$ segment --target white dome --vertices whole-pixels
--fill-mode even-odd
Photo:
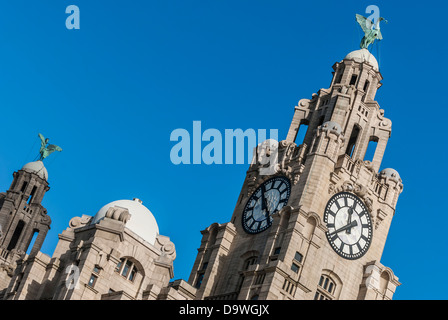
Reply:
[[[47,170],[43,164],[43,162],[39,160],[40,161],[31,162],[24,165],[21,170],[28,172],[37,174],[39,177],[45,180],[48,180],[48,174]]]
[[[127,228],[135,233],[146,241],[153,245],[155,244],[155,240],[159,232],[158,226],[156,221],[149,209],[144,206],[140,200],[135,198],[134,200],[120,200],[114,201],[102,207],[94,217],[92,220],[91,224],[97,223],[104,218],[108,209],[115,206],[127,209],[131,215],[130,219],[126,224],[126,228]]]
[[[372,66],[374,70],[379,71],[379,66],[377,61],[375,57],[368,50],[364,48],[365,49],[362,49],[350,52],[344,59],[353,60],[359,63],[366,62]]]

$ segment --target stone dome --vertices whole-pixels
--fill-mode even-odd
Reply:
[[[368,50],[364,48],[365,49],[356,50],[349,53],[344,59],[351,60],[353,60],[359,63],[366,62],[372,66],[374,70],[379,71],[379,66],[377,61],[375,57]]]
[[[322,129],[331,130],[336,131],[338,134],[342,133],[342,129],[340,125],[337,123],[332,121],[328,121],[322,124]]]
[[[399,173],[395,170],[391,168],[387,168],[385,169],[384,169],[379,173],[380,177],[386,177],[396,181],[401,181],[401,179]]]
[[[132,231],[139,236],[149,243],[153,245],[155,244],[155,239],[159,233],[159,229],[156,221],[153,215],[150,210],[143,205],[141,200],[134,198],[134,200],[117,200],[103,206],[93,218],[90,224],[95,224],[104,218],[109,208],[113,207],[117,207],[124,208],[128,210],[131,216],[129,220],[126,224],[126,228]]]
[[[28,163],[23,166],[21,170],[28,172],[37,174],[39,177],[45,180],[48,180],[48,174],[47,170],[44,165],[42,161],[38,160],[40,161],[36,161]]]

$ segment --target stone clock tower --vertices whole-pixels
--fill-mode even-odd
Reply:
[[[25,164],[22,168],[13,174],[14,179],[9,189],[6,193],[0,193],[0,290],[6,287],[11,279],[14,270],[16,266],[16,261],[23,258],[28,251],[29,256],[34,256],[39,252],[51,224],[51,219],[46,210],[41,203],[46,192],[50,189],[48,181],[48,173],[42,161],[36,161]]]
[[[379,169],[391,131],[391,121],[384,116],[384,111],[374,99],[382,79],[376,59],[366,48],[349,53],[341,62],[333,64],[333,77],[329,89],[322,89],[310,99],[302,99],[295,108],[293,118],[286,139],[278,143],[278,166],[275,174],[268,176],[260,174],[261,165],[255,161],[249,168],[230,222],[222,224],[214,223],[202,232],[202,241],[188,282],[197,288],[196,299],[309,299],[390,300],[399,282],[393,271],[380,262],[399,194],[403,191],[402,179],[394,169]],[[296,141],[299,130],[307,130],[303,141]]]

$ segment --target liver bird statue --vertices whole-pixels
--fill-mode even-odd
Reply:
[[[357,14],[356,15],[356,19],[358,23],[361,27],[365,34],[361,41],[360,48],[362,49],[366,48],[366,50],[371,43],[372,45],[377,38],[379,41],[383,39],[380,29],[380,21],[384,21],[383,20],[387,23],[387,19],[386,21],[383,17],[378,18],[375,24],[369,19],[361,15]]]
[[[46,158],[52,153],[55,151],[62,151],[62,147],[61,149],[59,146],[51,144],[49,144],[49,138],[44,138],[44,137],[40,132],[38,135],[41,141],[41,145],[39,153],[40,153],[38,161],[39,160],[41,161]]]

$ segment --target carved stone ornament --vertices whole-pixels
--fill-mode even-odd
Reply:
[[[377,210],[377,216],[376,214],[377,219],[375,219],[376,221],[375,225],[375,229],[376,229],[380,226],[383,221],[387,216],[386,212],[380,209]]]
[[[300,175],[303,170],[302,166],[297,167],[296,163],[299,155],[297,151],[299,151],[298,146],[293,142],[289,142],[285,140],[280,142],[280,147],[285,149],[282,156],[282,160],[277,167],[276,173],[279,173],[289,178],[289,179],[294,185],[299,181]]]
[[[247,187],[247,192],[246,196],[250,196],[255,190],[255,188],[257,184],[257,176],[255,175],[253,176],[248,176]]]
[[[96,261],[96,267],[103,270],[107,263],[107,255],[101,248],[100,251],[98,253]]]
[[[48,226],[51,224],[51,220],[50,216],[45,213],[42,212],[41,215],[41,223],[45,225],[49,225]]]
[[[90,223],[90,222],[92,218],[91,216],[84,215],[81,217],[75,217],[70,220],[69,224],[70,228],[77,228],[82,227]]]
[[[168,237],[160,236],[159,235],[156,239],[156,246],[160,246],[159,247],[162,253],[162,256],[164,256],[168,257],[173,260],[176,258],[176,254],[175,247],[174,243],[170,241]]]
[[[126,224],[129,219],[130,219],[131,215],[127,209],[116,206],[112,207],[110,207],[107,211],[105,215],[105,217],[120,221]]]
[[[2,271],[6,272],[9,277],[12,277],[14,273],[15,266],[14,266],[7,264],[3,263],[1,264],[0,265],[0,271]]]
[[[362,200],[371,214],[371,215],[373,219],[372,209],[373,211],[373,203],[372,199],[368,196],[367,188],[359,184],[355,183],[351,181],[345,181],[338,188],[336,185],[332,184],[329,185],[328,192],[330,194],[335,194],[341,192],[350,192],[355,194],[362,199]]]
[[[374,173],[376,173],[372,162],[368,160],[367,160],[363,162],[365,167],[371,172]]]
[[[77,246],[73,247],[71,247],[71,250],[72,260],[77,261],[79,261],[84,250],[83,248],[84,244],[84,242],[82,239],[78,244]]]
[[[393,122],[389,119],[384,117],[384,110],[382,109],[381,108],[377,114],[378,126],[384,129],[391,129],[392,123]]]

